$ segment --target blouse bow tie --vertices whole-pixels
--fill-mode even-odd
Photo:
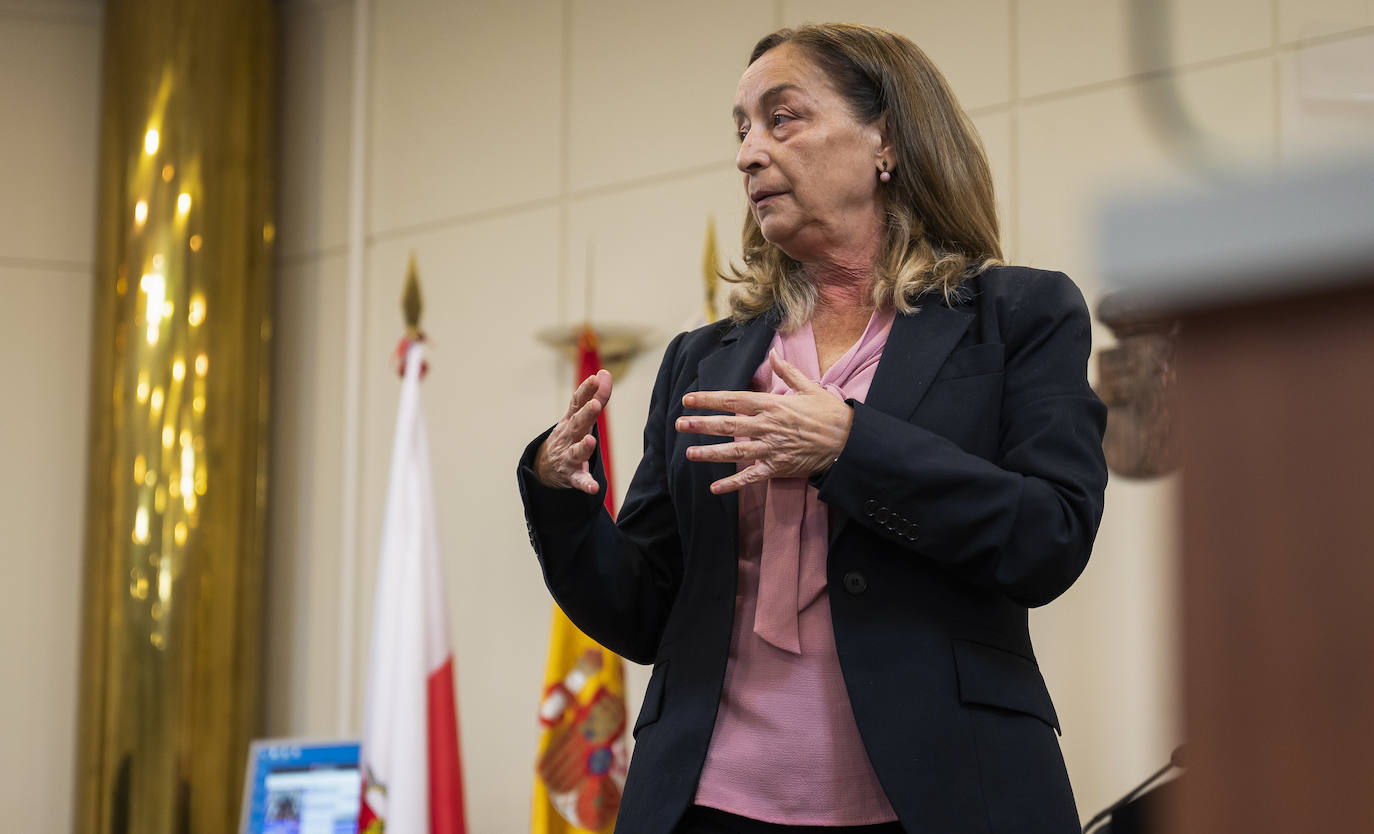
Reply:
[[[777,648],[800,656],[801,651],[798,622],[800,613],[816,601],[825,590],[829,522],[826,508],[805,478],[776,478],[768,481],[764,508],[759,590],[753,628],[755,634]],[[822,376],[820,372],[813,332],[809,322],[789,335],[775,334],[773,345],[782,357],[839,399],[864,400],[875,373],[894,317],[890,309],[874,313],[861,339]],[[772,372],[771,363],[765,360],[755,377],[755,388],[775,394],[787,395],[795,393]]]

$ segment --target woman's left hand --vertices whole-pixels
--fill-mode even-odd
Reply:
[[[732,413],[726,416],[680,416],[675,425],[679,432],[743,438],[732,442],[688,447],[686,457],[694,461],[729,462],[752,461],[751,465],[710,485],[714,494],[736,491],[746,485],[773,478],[808,477],[829,467],[846,444],[854,416],[851,408],[843,401],[807,377],[773,350],[769,356],[775,374],[795,393],[788,395],[734,391],[692,392],[683,397],[684,407]]]

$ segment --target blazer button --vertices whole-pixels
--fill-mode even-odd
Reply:
[[[863,506],[864,511],[867,516],[872,517],[877,509],[878,507],[878,502],[874,499],[868,499]]]
[[[866,579],[863,574],[857,571],[849,571],[844,574],[843,581],[846,591],[852,595],[859,595],[863,593],[867,590],[868,584]]]
[[[891,514],[887,507],[880,507],[873,516],[876,521],[880,524],[885,524],[890,519]]]

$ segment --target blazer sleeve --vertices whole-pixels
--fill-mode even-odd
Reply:
[[[532,470],[535,456],[552,429],[547,430],[527,446],[516,469],[531,543],[540,562],[545,582],[558,605],[576,626],[599,643],[633,662],[652,663],[682,577],[681,544],[674,511],[668,494],[664,427],[670,403],[673,371],[684,334],[677,336],[667,349],[654,387],[644,434],[643,454],[617,521],[603,508],[607,484],[600,454],[593,455],[591,471],[602,489],[594,496],[576,490],[551,488],[540,483]]]
[[[1107,471],[1102,445],[1107,410],[1088,385],[1085,372],[1091,345],[1090,316],[1080,291],[1062,272],[1017,283],[1009,298],[1002,407],[997,458],[991,460],[966,452],[953,442],[929,430],[855,402],[852,430],[841,455],[817,482],[821,499],[915,556],[932,560],[978,586],[993,588],[1026,607],[1046,604],[1067,590],[1086,566],[1102,513]]]

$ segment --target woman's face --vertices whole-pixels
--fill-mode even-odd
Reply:
[[[872,244],[883,226],[883,209],[879,192],[878,167],[884,147],[880,123],[866,125],[857,120],[823,71],[804,52],[788,43],[766,52],[743,73],[737,91],[734,118],[741,144],[737,160],[751,208],[765,238],[799,262],[844,261],[846,253]]]

